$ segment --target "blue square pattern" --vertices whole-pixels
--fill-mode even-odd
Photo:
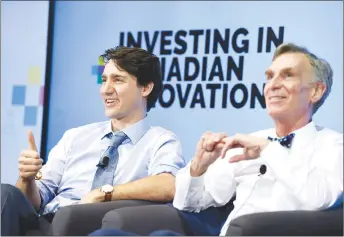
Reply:
[[[25,105],[26,91],[26,86],[22,85],[15,85],[17,86],[13,86],[12,93],[12,105]]]
[[[99,69],[99,65],[93,65],[92,68],[92,75],[98,75]]]
[[[24,126],[35,126],[37,122],[37,106],[25,106],[24,115]]]

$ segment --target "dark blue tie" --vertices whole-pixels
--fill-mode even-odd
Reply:
[[[114,174],[117,166],[119,153],[117,149],[119,145],[121,145],[126,138],[128,138],[125,133],[121,132],[115,132],[117,133],[113,133],[109,134],[111,140],[110,145],[103,155],[100,162],[105,164],[104,159],[105,156],[109,159],[105,167],[100,165],[98,166],[93,182],[91,191],[92,190],[98,188],[106,184],[110,184],[111,185],[113,184]]]
[[[290,134],[284,137],[280,138],[273,138],[269,136],[268,139],[271,141],[278,141],[281,145],[285,147],[290,148],[291,146],[292,141],[295,136],[295,134],[293,133]]]

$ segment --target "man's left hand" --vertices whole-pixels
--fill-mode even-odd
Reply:
[[[237,162],[242,160],[255,159],[259,157],[261,152],[270,142],[268,139],[261,138],[249,135],[241,134],[236,134],[235,136],[223,138],[223,140],[225,143],[222,149],[221,156],[223,158],[224,158],[226,153],[229,149],[236,148],[243,148],[244,150],[243,154],[234,156],[229,159],[229,162],[234,163],[232,162]]]
[[[104,202],[105,198],[105,196],[104,192],[101,191],[100,188],[98,188],[93,190],[87,194],[80,200],[79,204],[84,204],[97,203]]]

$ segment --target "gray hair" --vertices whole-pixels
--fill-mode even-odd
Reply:
[[[321,82],[326,85],[326,89],[320,100],[313,105],[313,114],[317,113],[316,112],[322,105],[330,93],[331,91],[331,87],[333,83],[333,73],[332,69],[330,65],[326,60],[319,58],[308,50],[307,48],[298,46],[292,43],[283,44],[279,45],[274,53],[273,57],[273,61],[279,56],[286,53],[302,53],[308,58],[309,62],[313,69],[315,77],[313,82]]]

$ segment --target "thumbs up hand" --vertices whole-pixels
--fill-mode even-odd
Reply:
[[[28,137],[29,149],[25,150],[22,151],[19,160],[19,176],[23,179],[31,179],[35,178],[35,177],[42,167],[43,160],[41,159],[36,147],[35,140],[33,134],[31,130],[29,130],[28,133]]]

